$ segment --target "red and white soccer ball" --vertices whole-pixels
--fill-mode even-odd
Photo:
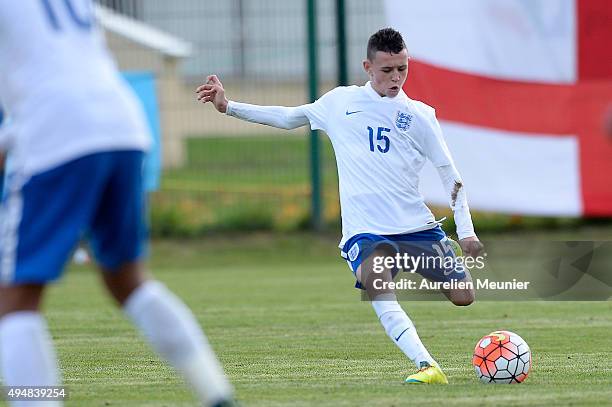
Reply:
[[[528,345],[520,336],[512,332],[506,331],[495,331],[483,337],[476,345],[472,361],[476,374],[481,381],[485,383],[502,383],[506,384],[523,382],[529,373],[531,366],[531,353]]]

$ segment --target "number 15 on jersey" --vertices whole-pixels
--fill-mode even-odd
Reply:
[[[376,141],[374,138],[374,130],[372,127],[368,126],[370,149],[371,152],[375,152],[375,147],[381,153],[388,153],[390,146],[390,139],[383,133],[388,133],[392,130],[384,127],[377,127]]]

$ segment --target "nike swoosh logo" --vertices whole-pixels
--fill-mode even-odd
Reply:
[[[395,341],[399,341],[399,340],[404,333],[411,328],[406,328],[405,330],[400,333],[398,337],[395,338]]]
[[[347,109],[346,114],[347,116],[353,114],[361,112],[364,112],[362,111],[355,111],[349,112]]]

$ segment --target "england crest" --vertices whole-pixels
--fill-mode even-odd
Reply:
[[[356,260],[360,250],[358,243],[354,243],[353,245],[348,252],[348,257],[350,261],[354,261]]]
[[[396,117],[396,119],[395,124],[398,129],[399,130],[404,132],[408,130],[411,124],[412,118],[413,116],[407,113],[402,112],[398,110]]]

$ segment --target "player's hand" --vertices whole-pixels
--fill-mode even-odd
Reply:
[[[472,236],[459,240],[459,244],[463,252],[464,256],[469,256],[475,258],[479,256],[484,250],[484,246],[476,236]]]
[[[227,109],[228,101],[225,96],[223,85],[216,75],[208,75],[205,84],[200,86],[196,90],[197,98],[204,103],[208,102],[212,102],[214,106],[219,112],[226,113]]]

